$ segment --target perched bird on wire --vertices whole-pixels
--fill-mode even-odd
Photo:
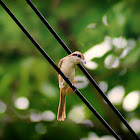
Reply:
[[[71,82],[73,82],[75,75],[76,69],[76,65],[82,63],[86,63],[84,56],[81,52],[76,51],[71,54],[65,57],[60,60],[58,66],[63,73],[68,77]],[[64,120],[66,117],[66,108],[65,110],[66,102],[66,95],[68,87],[69,87],[65,80],[62,78],[60,74],[58,74],[58,79],[60,91],[60,96],[58,109],[57,118],[58,121],[64,121]]]

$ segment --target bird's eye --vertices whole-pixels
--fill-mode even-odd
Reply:
[[[81,58],[81,55],[78,54],[77,56],[80,58]]]
[[[72,54],[72,56],[76,56],[80,58],[81,58],[81,55],[79,54]]]

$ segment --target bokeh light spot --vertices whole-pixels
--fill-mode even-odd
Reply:
[[[48,122],[55,120],[56,116],[55,115],[52,111],[48,110],[46,111],[44,111],[41,116],[42,116],[42,120],[45,121],[50,121]]]
[[[85,51],[84,55],[87,61],[90,60],[94,58],[99,58],[103,56],[109,51],[112,49],[111,44],[111,38],[109,37],[105,37],[105,38],[104,42],[101,43],[94,46],[86,52]]]
[[[30,120],[33,122],[37,122],[41,121],[42,118],[41,115],[40,111],[36,110],[31,110],[30,113]]]
[[[105,67],[109,69],[113,68],[117,68],[119,66],[120,62],[119,58],[111,54],[107,56],[104,61]]]
[[[91,23],[93,24],[89,24],[87,27],[87,28],[92,29],[96,27],[96,23]]]
[[[5,112],[7,108],[6,104],[2,101],[0,99],[0,114],[1,114]]]
[[[94,125],[92,121],[90,120],[85,120],[81,123],[84,125],[88,127],[93,127]]]
[[[134,118],[132,119],[131,119],[129,123],[130,125],[136,133],[139,133],[140,131],[140,119]]]
[[[84,76],[76,76],[74,79],[74,85],[79,89],[85,88],[88,84],[89,83],[88,79]]]
[[[57,93],[56,95],[57,91],[56,87],[55,87],[52,85],[48,83],[43,83],[40,88],[40,91],[45,95],[50,98],[52,98],[56,97]]]
[[[108,84],[104,81],[100,81],[99,84],[99,86],[103,92],[106,92],[108,88]]]
[[[28,108],[29,106],[29,100],[25,97],[20,97],[16,99],[15,102],[15,107],[18,109],[24,110]]]
[[[105,14],[102,19],[103,24],[106,26],[108,26],[108,22],[107,17]]]
[[[117,38],[113,38],[112,40],[113,44],[116,48],[124,48],[127,44],[127,42],[125,38],[121,37]]]
[[[97,69],[98,65],[96,62],[92,61],[87,61],[85,65],[86,68],[87,66],[87,68],[92,70]]]
[[[130,92],[124,99],[123,104],[123,109],[129,112],[130,111],[132,111],[136,109],[139,103],[140,97],[140,92],[138,91],[134,91]]]
[[[79,106],[81,105],[77,106],[74,106],[70,112],[69,111],[68,118],[70,119],[77,123],[82,123],[84,121],[85,117],[84,106]]]
[[[96,133],[92,132],[89,132],[88,137],[89,138],[83,138],[80,140],[115,140],[115,138],[114,137],[109,135],[105,135],[101,137],[99,137]]]
[[[113,104],[118,105],[121,103],[125,93],[125,90],[123,86],[117,86],[115,87],[108,92],[107,96],[109,99]]]
[[[35,127],[36,132],[41,135],[45,134],[47,131],[46,127],[41,123],[38,123]]]
[[[95,58],[100,58],[106,54],[106,53],[112,49],[111,42],[111,38],[107,36],[106,36],[103,42],[94,46],[90,49],[84,53],[84,54],[87,64],[84,66],[90,69],[96,69],[98,66],[98,64],[93,61],[90,61]]]

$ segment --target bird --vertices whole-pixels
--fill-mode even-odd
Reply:
[[[72,82],[73,82],[75,75],[76,69],[76,65],[81,63],[86,64],[85,58],[83,54],[81,52],[77,51],[76,51],[71,54],[65,57],[61,58],[58,64],[59,69],[63,72],[66,77],[68,77],[68,79]],[[57,118],[58,121],[64,121],[66,117],[66,96],[67,90],[69,86],[66,82],[61,76],[62,75],[58,74],[58,79],[60,91],[60,96],[58,109]]]

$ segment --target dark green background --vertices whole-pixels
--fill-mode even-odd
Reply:
[[[37,50],[24,34],[9,16],[4,9],[0,5],[0,100],[6,105],[7,109],[2,113],[0,113],[0,139],[5,140],[29,140],[58,139],[77,140],[90,137],[90,135],[93,131],[99,137],[110,134],[106,129],[90,111],[78,97],[76,94],[70,95],[67,96],[67,115],[74,106],[84,106],[85,118],[93,122],[94,126],[85,125],[82,123],[76,123],[69,119],[64,122],[58,122],[55,118],[52,122],[44,121],[32,122],[29,116],[32,110],[34,110],[40,113],[50,109],[56,116],[59,98],[59,91],[57,77],[57,73],[53,68]],[[122,59],[121,58],[119,67],[109,69],[104,66],[104,59],[110,54],[112,54],[118,58],[125,48],[116,48],[113,44],[111,50],[102,57],[93,60],[98,64],[98,68],[94,70],[87,69],[89,73],[93,76],[97,83],[100,81],[106,81],[108,84],[108,91],[119,84],[125,88],[125,96],[129,93],[136,90],[140,91],[140,7],[140,0],[75,0],[68,1],[64,0],[33,0],[34,3],[51,25],[72,51],[78,50],[84,53],[93,46],[103,42],[105,37],[117,38],[122,37],[126,39],[126,41],[131,40],[135,42],[134,48]],[[21,0],[4,0],[5,3],[25,27],[57,64],[61,58],[68,55],[51,34],[25,1]],[[95,108],[117,133],[125,140],[133,139],[133,138],[129,131],[123,129],[120,121],[110,108],[106,105],[101,97],[92,85],[88,83],[88,86],[80,90],[83,94]],[[138,106],[135,110],[128,112],[123,109],[121,104],[116,106],[119,111],[121,112],[128,122],[134,118],[138,118],[140,121],[140,107]],[[29,100],[29,108],[24,110],[17,109],[14,104],[16,99],[23,96]],[[40,129],[46,130],[46,133],[41,134],[36,130],[37,126],[41,126]],[[105,14],[107,16],[108,26],[104,25],[102,19]],[[96,28],[88,28],[88,24],[96,23]],[[84,75],[78,67],[76,75]],[[46,90],[45,94],[41,89],[43,85]],[[126,72],[122,75],[120,74],[125,68]],[[51,96],[51,92],[54,94]]]

